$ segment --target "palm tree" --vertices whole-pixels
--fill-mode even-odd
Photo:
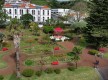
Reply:
[[[73,59],[76,65],[76,69],[77,67],[77,63],[80,58],[79,54],[83,53],[82,52],[82,48],[78,46],[76,47],[74,47],[72,52],[74,55]]]

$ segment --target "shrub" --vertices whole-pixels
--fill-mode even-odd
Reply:
[[[22,73],[23,76],[27,77],[31,77],[34,73],[35,72],[31,69],[25,69]]]
[[[75,67],[73,66],[69,67],[68,66],[68,70],[73,71],[75,70]]]
[[[98,51],[96,50],[90,50],[88,53],[92,55],[94,55],[98,54]]]
[[[38,71],[35,73],[39,78],[42,74],[42,71]]]
[[[7,39],[9,40],[13,40],[13,36],[11,35],[7,35]]]
[[[30,60],[26,60],[25,63],[27,66],[30,66],[34,64],[34,61]]]
[[[0,76],[0,80],[3,80],[4,78],[1,74]]]
[[[53,69],[51,68],[47,68],[45,71],[45,73],[49,74],[52,73],[53,73]]]
[[[12,45],[8,42],[2,42],[3,47],[10,47]]]
[[[56,69],[53,71],[57,74],[60,74],[61,70],[60,69]]]

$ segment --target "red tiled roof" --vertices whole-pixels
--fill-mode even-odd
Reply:
[[[23,8],[27,5],[23,3],[24,4],[22,4],[18,7]]]
[[[29,4],[29,8],[35,8],[35,6],[31,4]]]
[[[50,8],[48,6],[44,6],[41,8]]]
[[[4,4],[4,7],[12,7],[11,4],[7,3],[8,4]]]

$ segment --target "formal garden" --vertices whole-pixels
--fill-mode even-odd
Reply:
[[[74,19],[70,16],[66,16],[60,18],[56,20],[54,19],[50,19],[43,23],[43,27],[39,27],[39,24],[33,21],[33,16],[30,14],[26,14],[22,15],[20,19],[12,18],[14,19],[12,19],[6,15],[1,11],[0,12],[0,17],[4,18],[5,19],[0,19],[0,80],[57,80],[68,80],[66,79],[73,80],[100,80],[100,76],[97,71],[98,68],[108,66],[108,29],[106,25],[108,25],[108,19],[106,18],[108,15],[104,14],[104,10],[103,9],[103,13],[98,12],[98,7],[100,7],[105,8],[98,1],[96,2],[92,2],[97,6],[94,9],[90,6],[89,18],[88,16],[86,19],[82,20],[80,18]],[[71,18],[70,24],[65,24],[62,22]],[[77,8],[75,7],[82,3],[83,2],[78,2],[80,3],[74,3],[76,4],[72,9]],[[107,6],[107,1],[103,4]],[[10,19],[9,23],[8,21],[7,23],[6,19]],[[96,14],[100,14],[98,15],[96,17]],[[99,18],[102,16],[104,18]],[[46,0],[42,0],[42,2],[44,1]]]

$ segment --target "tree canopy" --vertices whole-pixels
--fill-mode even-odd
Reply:
[[[87,28],[85,30],[86,34],[85,32],[85,35],[87,42],[94,44],[95,47],[97,48],[105,46],[108,46],[108,31],[107,33],[108,29],[108,0],[93,0],[91,1],[92,5],[91,7],[90,5],[90,13],[88,18],[86,19],[87,23]]]

